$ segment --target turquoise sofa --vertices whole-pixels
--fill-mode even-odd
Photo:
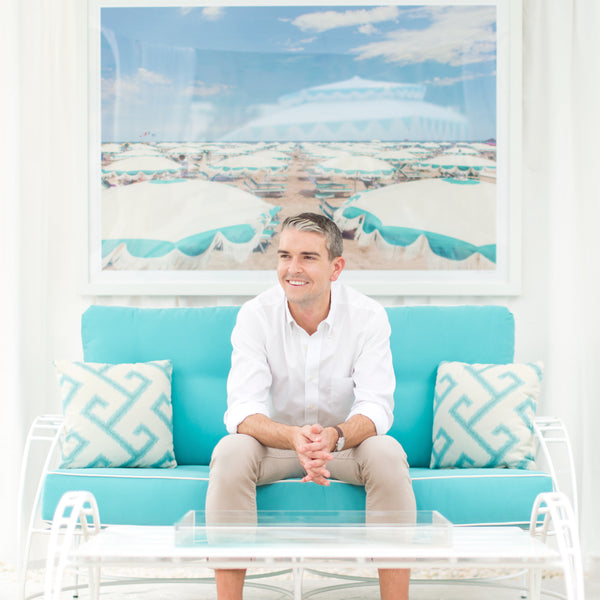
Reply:
[[[172,395],[174,443],[177,467],[166,469],[112,468],[50,469],[42,482],[41,517],[50,521],[60,498],[68,490],[88,490],[96,496],[102,523],[171,525],[191,509],[204,509],[211,453],[218,440],[227,433],[222,420],[226,405],[226,383],[231,353],[230,334],[236,318],[238,307],[215,307],[159,309],[92,306],[82,316],[82,337],[84,361],[118,363],[169,359],[173,361]],[[391,345],[397,382],[395,394],[395,418],[390,434],[398,439],[407,452],[418,509],[436,509],[455,524],[528,524],[536,495],[553,490],[552,477],[545,471],[510,469],[429,469],[432,447],[433,403],[437,366],[445,360],[473,363],[509,363],[513,361],[515,325],[513,315],[501,306],[411,307],[387,308],[392,329]],[[258,488],[259,508],[364,508],[364,488],[334,481],[328,488],[289,479]]]

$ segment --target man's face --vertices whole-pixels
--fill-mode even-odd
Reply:
[[[279,257],[277,271],[279,281],[289,302],[303,308],[321,308],[329,305],[330,290],[331,282],[338,278],[344,266],[345,262],[341,256],[330,260],[326,244],[326,238],[321,234],[291,229],[286,229],[281,233],[278,253]]]

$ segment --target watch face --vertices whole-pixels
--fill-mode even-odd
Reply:
[[[345,438],[343,437],[339,437],[336,447],[337,451],[341,451],[343,448],[345,444]]]

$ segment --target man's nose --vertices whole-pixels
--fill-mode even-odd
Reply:
[[[297,257],[293,257],[291,261],[290,260],[289,268],[290,272],[294,273],[298,273],[302,270],[300,261]]]

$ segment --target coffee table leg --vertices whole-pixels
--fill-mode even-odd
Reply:
[[[568,497],[564,493],[558,492],[540,494],[535,500],[530,523],[530,531],[532,535],[539,535],[544,542],[550,532],[554,534],[563,565],[563,569],[567,600],[584,600],[584,587],[583,564],[580,545],[577,520]],[[540,597],[541,580],[538,575],[531,573],[530,578],[530,593],[536,592],[537,596],[531,595],[532,600]],[[540,526],[539,518],[543,516],[543,521]]]
[[[294,600],[302,600],[303,594],[303,573],[304,569],[299,566],[292,568],[293,581],[294,585]]]
[[[528,600],[540,600],[541,596],[541,590],[542,574],[540,569],[529,569],[528,590]]]

